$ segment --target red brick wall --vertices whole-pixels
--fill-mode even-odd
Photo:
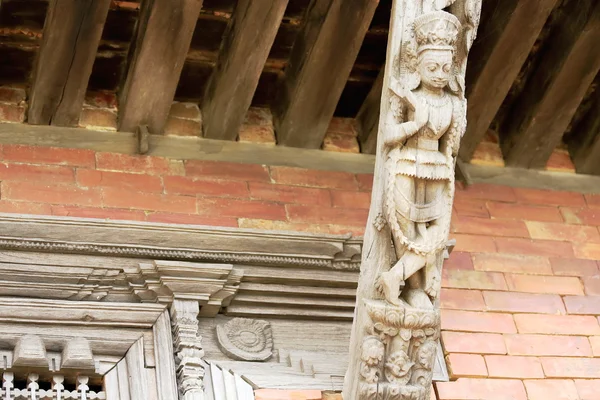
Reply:
[[[364,228],[368,210],[370,176],[338,172],[311,171],[292,168],[204,161],[185,161],[143,156],[135,156],[70,149],[4,145],[0,149],[0,212],[9,212],[117,219],[240,227],[340,233],[351,232],[360,234]]]
[[[467,189],[458,188],[452,232],[459,244],[445,267],[442,297],[444,346],[454,382],[437,384],[438,398],[442,400],[487,399],[535,400],[566,399],[600,400],[600,278],[598,261],[600,254],[600,196],[483,185],[475,185]],[[371,176],[367,175],[216,162],[171,160],[78,150],[5,145],[0,150],[0,212],[9,212],[271,229],[360,234],[366,222],[370,193]]]

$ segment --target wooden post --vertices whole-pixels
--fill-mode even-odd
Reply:
[[[600,53],[597,49],[600,35],[600,3],[596,0],[568,0],[556,15],[564,20],[560,29],[555,29],[546,42],[548,47],[542,50],[543,56],[508,116],[506,126],[502,129],[501,144],[506,164],[513,167],[534,168],[544,168],[552,152],[561,141],[563,135],[574,115],[591,83],[600,69]]]
[[[345,86],[377,6],[379,0],[312,0],[309,6],[303,27],[293,47],[288,66],[281,84],[273,112],[278,144],[294,147],[315,148],[320,147],[340,97]]]
[[[570,154],[578,173],[585,174],[600,175],[600,115],[597,110],[600,110],[600,93],[597,88],[593,95],[594,97],[590,100],[591,105],[581,120],[574,126],[568,142]],[[600,84],[600,73],[596,79],[597,85]]]
[[[270,50],[282,20],[288,0],[255,1],[250,0],[239,0],[235,9],[219,55],[217,65],[207,86],[202,106],[203,112],[203,129],[205,137],[215,139],[235,140],[249,108]]]
[[[142,0],[137,30],[130,56],[126,79],[119,96],[119,131],[135,132],[138,126],[147,125],[151,134],[162,134],[175,93],[180,75],[187,55],[203,0]]]
[[[69,0],[52,0],[49,5],[44,26],[43,37],[31,91],[28,118],[28,123],[43,125],[73,126],[77,125],[96,54],[111,0],[83,0],[74,2]]]
[[[442,262],[448,251],[448,238],[454,190],[454,168],[461,138],[466,128],[466,104],[463,86],[467,55],[475,37],[482,0],[395,0],[393,4],[381,104],[372,200],[365,235],[354,322],[351,339],[349,368],[346,375],[343,396],[344,400],[360,400],[386,398],[429,400],[432,372],[440,331],[439,297]],[[427,140],[431,129],[439,129],[440,140]]]

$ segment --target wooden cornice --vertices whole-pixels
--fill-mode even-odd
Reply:
[[[248,229],[194,226],[137,222],[104,221],[91,219],[36,216],[12,214],[0,214],[0,248],[17,250],[140,258],[144,259],[179,260],[206,262],[293,266],[358,271],[362,240],[353,238],[349,235],[328,235],[320,234],[264,231]]]
[[[4,250],[0,256],[0,296],[23,296],[48,299],[170,304],[175,300],[191,300],[200,303],[200,316],[213,317],[220,313],[232,316],[263,316],[317,319],[351,320],[355,302],[354,298],[360,264],[361,240],[349,236],[283,232],[272,232],[255,230],[131,222],[109,222],[101,220],[0,214],[0,249]]]

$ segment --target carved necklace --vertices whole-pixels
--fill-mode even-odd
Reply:
[[[451,98],[446,94],[442,95],[444,96],[438,97],[423,96],[426,103],[430,106],[436,108],[441,108],[448,104],[450,102]]]
[[[451,99],[446,93],[442,97],[434,97],[424,96],[425,101],[429,107],[433,108],[432,112],[429,119],[429,125],[432,130],[436,135],[440,133],[444,127],[445,123],[444,118],[445,112],[443,109],[450,103]]]

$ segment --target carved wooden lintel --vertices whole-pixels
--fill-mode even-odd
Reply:
[[[13,250],[124,257],[160,260],[178,260],[232,264],[273,265],[359,271],[362,240],[349,235],[337,235],[283,232],[234,228],[210,227],[198,227],[181,225],[98,220],[89,219],[22,215],[0,213],[0,249]]]

